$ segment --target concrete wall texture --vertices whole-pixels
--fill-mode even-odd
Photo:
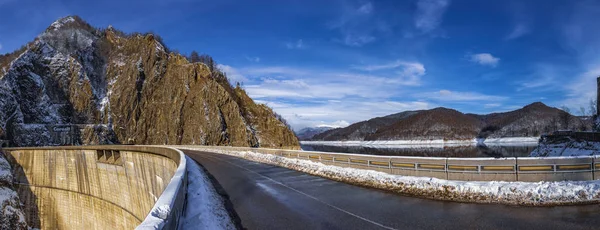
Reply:
[[[64,147],[33,149],[4,149],[12,165],[18,192],[25,207],[27,222],[31,227],[45,229],[134,229],[144,221],[171,180],[179,167],[179,156],[170,149],[160,148],[124,146],[120,147]],[[183,207],[174,207],[173,210],[183,210]]]
[[[521,181],[528,182],[551,181],[582,181],[600,179],[600,156],[576,157],[559,157],[537,158],[524,157],[494,158],[458,158],[422,157],[381,156],[337,153],[285,150],[238,147],[219,147],[189,146],[195,148],[203,148],[207,150],[214,149],[237,151],[250,151],[262,153],[279,155],[284,157],[304,159],[321,162],[325,164],[346,167],[375,170],[398,175],[431,177],[450,180],[473,181]]]

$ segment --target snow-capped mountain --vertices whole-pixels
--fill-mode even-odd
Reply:
[[[309,140],[316,135],[332,129],[338,128],[339,127],[327,126],[319,126],[317,127],[308,127],[304,128],[297,132],[296,133],[297,137],[301,140]]]

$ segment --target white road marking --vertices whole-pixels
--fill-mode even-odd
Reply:
[[[396,229],[391,227],[390,227],[358,215],[331,204],[325,202],[313,196],[288,186],[278,181],[249,169],[239,165],[226,160],[213,157],[205,155],[201,155],[214,160],[222,161],[248,171],[257,175],[273,182],[289,189],[305,196],[318,202],[337,210],[364,221],[386,229]]]

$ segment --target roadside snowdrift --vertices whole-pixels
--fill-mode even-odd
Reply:
[[[235,227],[224,207],[224,202],[200,167],[193,159],[187,157],[188,183],[187,204],[185,212],[179,227],[181,229],[213,229],[217,230],[224,229],[235,229]]]
[[[592,203],[598,203],[600,199],[600,181],[573,182],[569,181],[561,182],[539,182],[535,183],[521,182],[505,182],[501,181],[483,182],[452,181],[425,177],[417,177],[394,175],[376,171],[332,166],[307,160],[287,158],[274,155],[253,152],[227,151],[201,148],[209,151],[239,157],[257,162],[280,166],[346,183],[392,191],[403,194],[433,199],[466,202],[487,203],[496,203],[516,205],[541,206],[547,206]],[[194,148],[184,147],[181,148],[194,150]]]

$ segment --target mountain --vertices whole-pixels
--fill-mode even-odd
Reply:
[[[308,127],[304,128],[297,132],[296,131],[296,135],[299,139],[300,140],[309,140],[314,137],[314,136],[329,130],[334,129],[334,127],[322,126],[318,127]]]
[[[587,130],[591,128],[590,122],[575,116],[573,116],[562,110],[547,106],[540,102],[535,102],[520,109],[508,112],[500,113],[495,113],[484,115],[476,115],[470,114],[468,115],[479,119],[487,125],[481,129],[480,137],[490,137],[492,138],[518,136],[516,137],[539,136],[544,133],[549,133],[560,129],[573,130]]]
[[[408,111],[394,114],[383,117],[374,118],[369,120],[365,121],[358,122],[344,128],[340,128],[327,131],[314,136],[311,140],[334,141],[359,140],[365,140],[367,136],[373,134],[380,129],[384,127],[389,126],[398,121],[407,118],[420,112],[421,111]]]
[[[71,16],[57,20],[34,40],[15,52],[0,56],[0,139],[10,140],[13,145],[22,146],[56,145],[65,138],[73,138],[73,142],[79,144],[99,144],[122,143],[147,144],[186,144],[252,146],[288,148],[299,148],[298,140],[284,120],[267,106],[254,103],[242,88],[231,86],[225,74],[218,69],[212,58],[205,56],[197,62],[191,62],[185,57],[168,49],[157,35],[136,33],[126,34],[110,26],[106,29],[95,29],[79,17]]]
[[[536,102],[517,110],[503,113],[494,113],[485,115],[465,114],[455,110],[444,108],[437,108],[429,110],[409,111],[355,123],[345,128],[330,130],[314,136],[311,140],[318,141],[344,141],[405,140],[465,140],[479,137],[488,138],[511,137],[525,137],[538,136],[544,133],[549,133],[560,129],[587,130],[591,128],[590,123],[556,108],[549,107],[540,102]]]
[[[23,209],[18,194],[14,188],[13,177],[11,167],[2,152],[0,152],[0,229],[28,229]]]

